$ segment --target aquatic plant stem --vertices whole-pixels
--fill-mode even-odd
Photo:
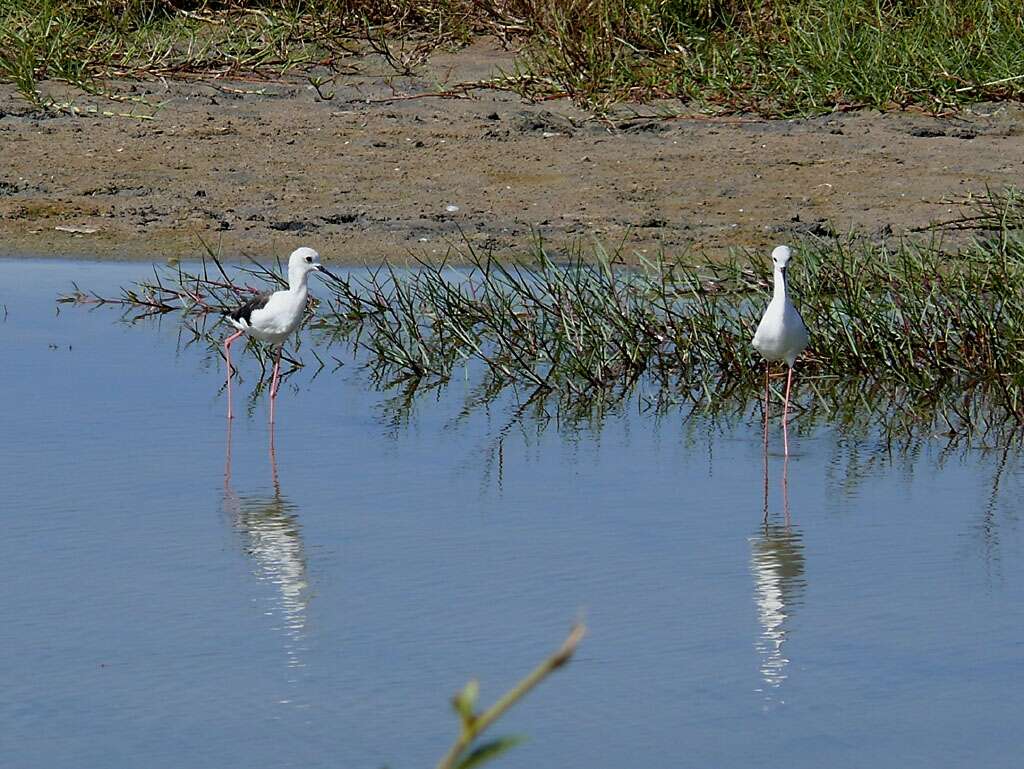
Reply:
[[[479,715],[471,714],[462,718],[462,731],[449,750],[437,765],[437,769],[455,769],[459,760],[475,739],[504,714],[513,705],[553,672],[564,665],[570,660],[586,631],[585,624],[576,624],[559,649],[541,663],[486,711]]]

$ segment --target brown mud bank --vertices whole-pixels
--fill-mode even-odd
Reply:
[[[444,255],[450,243],[466,241],[500,255],[523,254],[534,232],[557,251],[598,240],[610,248],[623,242],[626,260],[693,249],[709,252],[847,232],[885,240],[953,217],[966,197],[1024,180],[1024,108],[1014,104],[982,105],[948,120],[915,113],[850,112],[803,120],[713,119],[695,114],[663,120],[668,104],[624,109],[614,120],[601,119],[561,100],[530,104],[511,93],[468,88],[460,98],[433,95],[508,63],[501,52],[481,43],[457,54],[436,57],[419,77],[393,77],[380,63],[363,62],[361,74],[340,76],[316,90],[304,76],[268,82],[216,80],[114,84],[146,103],[89,97],[52,83],[47,92],[58,101],[74,99],[78,114],[41,115],[32,112],[9,85],[0,88],[0,254],[156,260],[200,255],[200,237],[230,257],[282,255],[300,243],[316,246],[329,261],[352,263]]]

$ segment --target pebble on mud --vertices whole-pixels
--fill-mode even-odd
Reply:
[[[78,235],[85,234],[95,234],[99,228],[80,225],[59,225],[54,227],[54,230]]]

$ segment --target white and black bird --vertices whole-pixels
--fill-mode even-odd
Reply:
[[[783,361],[788,367],[783,416],[784,452],[788,456],[788,432],[786,423],[795,361],[809,343],[809,332],[802,318],[790,300],[787,292],[786,273],[792,252],[788,246],[778,246],[771,253],[774,269],[774,285],[773,296],[758,326],[752,341],[753,347],[766,359],[765,420],[765,446],[767,447],[768,411],[770,391],[769,381],[772,362]]]
[[[228,419],[233,418],[231,394],[231,377],[233,372],[230,350],[231,344],[244,334],[277,346],[270,391],[270,423],[274,423],[274,405],[280,381],[280,361],[284,342],[301,324],[307,305],[309,273],[316,271],[326,272],[319,261],[319,254],[313,248],[301,247],[291,253],[288,264],[288,289],[259,294],[224,316],[238,331],[225,340],[224,344],[227,369]]]

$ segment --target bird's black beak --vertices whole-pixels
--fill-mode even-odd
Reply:
[[[313,267],[318,271],[329,277],[335,281],[341,282],[342,280],[328,270],[321,264],[317,264]]]

